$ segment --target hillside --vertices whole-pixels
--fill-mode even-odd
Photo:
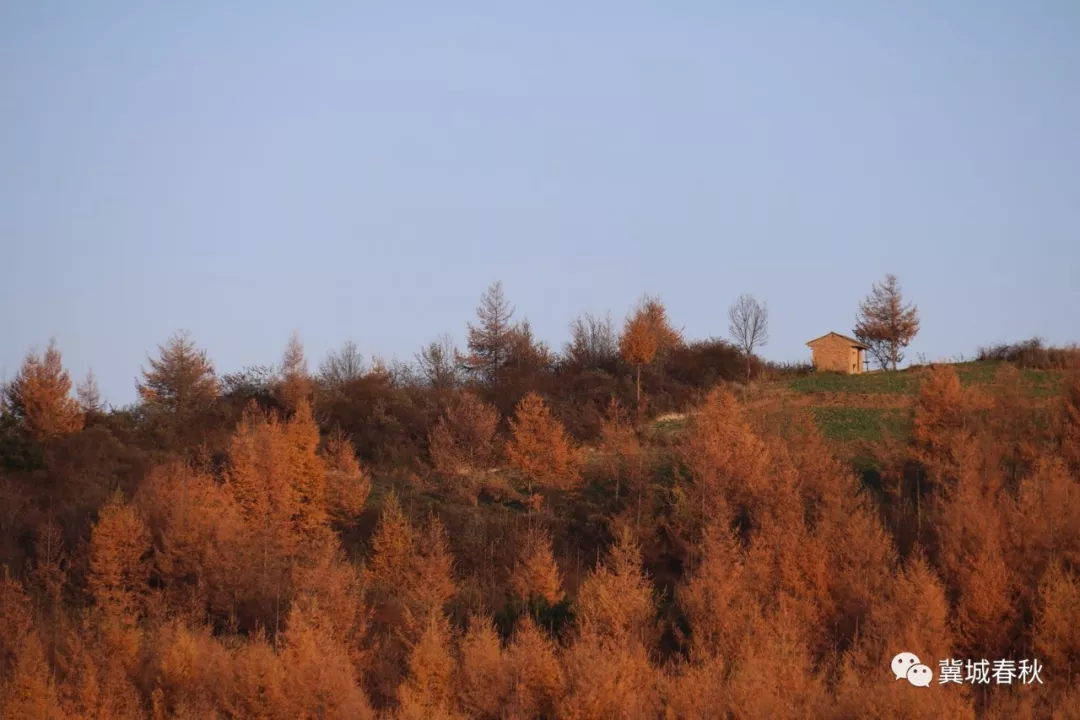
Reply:
[[[514,330],[510,354],[460,373],[431,347],[417,368],[363,367],[347,347],[311,374],[298,338],[288,344],[279,370],[217,376],[206,353],[178,333],[142,373],[136,407],[106,410],[86,384],[75,399],[57,347],[27,357],[0,411],[0,658],[0,708],[11,717],[506,717],[630,717],[784,716],[817,717],[895,716],[1043,716],[1076,703],[1069,667],[1080,654],[1077,560],[1080,556],[1080,375],[995,360],[855,376],[783,373],[716,340],[685,343],[670,331],[664,361],[637,368],[614,352],[555,359],[521,327]],[[1020,695],[1005,687],[974,697],[940,688],[919,695],[896,681],[888,665],[899,644],[927,661],[988,656],[1035,658],[1045,665],[1045,693]]]

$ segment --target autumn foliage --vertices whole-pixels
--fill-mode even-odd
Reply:
[[[470,392],[463,392],[455,398],[437,422],[429,437],[429,452],[434,469],[445,476],[462,480],[479,471],[489,468],[496,457],[496,432],[499,419],[497,410]]]
[[[207,354],[183,333],[162,346],[139,380],[137,406],[107,409],[88,381],[76,400],[58,349],[30,356],[4,393],[0,438],[0,718],[329,718],[1070,717],[1080,699],[1080,376],[1056,369],[1033,391],[1030,370],[996,360],[979,384],[950,364],[921,368],[908,375],[919,388],[903,411],[908,434],[846,447],[823,435],[801,406],[780,406],[782,389],[746,380],[742,355],[723,378],[691,369],[732,349],[722,344],[683,344],[658,300],[642,303],[617,339],[609,322],[581,321],[568,358],[554,359],[524,323],[513,325],[501,288],[490,289],[464,355],[445,340],[418,367],[361,362],[353,347],[312,375],[295,340],[278,366],[217,377]],[[1039,658],[1043,684],[915,687],[896,681],[888,662],[900,650],[914,652],[934,669],[946,658]],[[634,409],[640,370],[644,406],[682,410],[660,421]]]
[[[681,340],[679,333],[672,328],[668,320],[666,309],[657,297],[645,296],[627,319],[619,343],[619,350],[622,357],[627,363],[635,367],[636,400],[640,405],[641,397],[641,371],[643,366],[653,363],[657,358],[676,346]]]
[[[552,605],[560,601],[563,595],[561,574],[552,551],[550,538],[540,530],[532,529],[528,533],[520,552],[520,557],[515,564],[511,578],[511,586],[515,594],[523,600],[538,599]]]
[[[325,470],[325,487],[327,510],[330,518],[343,528],[351,527],[362,513],[371,490],[371,474],[359,463],[352,445],[340,432],[334,432],[326,440],[322,458]]]
[[[6,389],[5,403],[12,416],[20,422],[30,436],[38,442],[46,442],[75,432],[82,428],[84,420],[80,405],[71,395],[72,385],[69,375],[63,368],[61,355],[54,342],[50,343],[42,357],[33,352],[29,353],[15,378]]]
[[[887,274],[881,283],[875,283],[869,296],[860,304],[858,317],[854,333],[857,338],[868,345],[871,353],[881,368],[896,370],[904,356],[902,349],[908,346],[919,330],[920,324],[917,306],[905,304],[896,275]]]
[[[579,481],[579,459],[577,453],[561,424],[552,416],[548,407],[539,395],[530,392],[517,406],[514,417],[510,421],[511,438],[506,447],[507,462],[526,479],[530,493],[533,486],[563,490],[573,489]]]

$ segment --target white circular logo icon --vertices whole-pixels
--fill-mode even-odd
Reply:
[[[919,687],[928,687],[933,679],[933,671],[926,665],[921,663],[920,659],[915,654],[908,652],[902,652],[893,657],[891,664],[891,668],[896,680],[906,679],[913,685]]]

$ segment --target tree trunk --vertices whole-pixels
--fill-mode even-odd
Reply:
[[[916,476],[916,494],[917,516],[917,542],[921,544],[922,539],[921,538],[921,469]]]
[[[615,501],[616,505],[618,502],[620,493],[621,475],[620,467],[616,467],[616,480]]]
[[[643,499],[643,481],[640,477],[638,480],[638,498],[637,507],[636,530],[640,535],[642,505]]]

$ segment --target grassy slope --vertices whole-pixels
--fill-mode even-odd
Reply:
[[[838,393],[914,395],[918,391],[920,369],[908,369],[895,372],[879,372],[856,375],[844,375],[836,373],[820,373],[798,378],[788,383],[790,390],[801,393],[815,393],[834,392]],[[1000,363],[991,361],[960,363],[955,366],[963,386],[990,384]],[[1054,394],[1061,373],[1050,371],[1022,370],[1023,382],[1035,396],[1043,396]]]
[[[919,386],[919,375],[926,371],[920,369],[852,375],[824,373],[801,377],[784,383],[786,390],[790,391],[796,404],[808,406],[818,426],[829,439],[840,442],[873,441],[888,435],[900,439],[907,437],[911,427],[910,414]],[[1060,373],[1052,371],[1023,370],[1021,377],[1026,391],[1037,398],[1046,398],[1056,393],[1061,377]],[[983,361],[956,364],[956,368],[963,386],[978,386],[991,384],[1000,363]]]

